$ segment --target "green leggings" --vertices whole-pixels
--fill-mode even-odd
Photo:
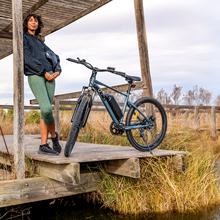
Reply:
[[[28,76],[28,82],[31,89],[33,93],[39,104],[41,112],[41,117],[44,121],[46,124],[50,124],[54,122],[54,120],[52,110],[52,103],[54,95],[55,89],[55,80],[51,81],[47,81],[43,76],[31,75],[32,76]]]

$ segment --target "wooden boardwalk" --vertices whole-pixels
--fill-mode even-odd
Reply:
[[[25,138],[25,156],[30,159],[35,168],[37,177],[29,178],[22,180],[14,180],[0,181],[0,207],[36,201],[61,197],[94,191],[97,189],[97,184],[100,179],[99,173],[87,167],[90,166],[97,167],[97,164],[102,164],[107,172],[119,175],[126,176],[133,178],[140,178],[140,169],[139,158],[158,157],[173,157],[178,158],[178,163],[182,163],[182,157],[186,155],[186,152],[180,151],[176,151],[155,149],[152,154],[148,152],[141,152],[131,147],[125,146],[100,145],[96,144],[81,143],[77,142],[69,159],[63,155],[63,150],[59,156],[51,156],[39,154],[37,153],[40,141],[40,137],[35,135],[27,135]],[[9,157],[5,148],[2,137],[0,137],[0,163],[10,165]],[[5,136],[10,155],[13,155],[13,136],[7,135],[9,136]],[[66,142],[61,142],[64,147]]]

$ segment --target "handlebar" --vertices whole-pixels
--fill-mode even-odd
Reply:
[[[68,58],[67,59],[68,61],[73,62],[79,64],[81,64],[85,66],[89,69],[96,72],[108,72],[118,75],[122,76],[122,77],[126,78],[127,74],[126,76],[126,73],[118,71],[116,71],[114,67],[107,67],[107,69],[100,69],[96,67],[94,67],[84,59],[76,58],[78,59]]]

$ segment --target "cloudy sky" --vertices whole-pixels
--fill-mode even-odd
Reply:
[[[149,52],[151,73],[154,93],[163,88],[168,92],[172,90],[174,84],[183,86],[183,91],[186,91],[196,85],[203,87],[209,90],[213,93],[213,101],[220,92],[220,66],[219,62],[220,58],[220,17],[219,13],[220,7],[220,0],[193,0],[189,1],[181,0],[144,0],[145,15]],[[82,86],[88,84],[90,73],[87,69],[78,65],[66,61],[67,57],[77,58],[76,57],[84,58],[93,64],[98,67],[103,67],[112,66],[119,70],[124,71],[132,75],[140,75],[140,69],[133,0],[113,0],[113,1],[92,13],[62,29],[46,37],[45,43],[55,51],[60,57],[63,71],[61,76],[57,79],[56,94],[58,94],[80,90]],[[12,104],[13,79],[12,70],[12,55],[0,61],[0,67],[1,71],[0,78],[0,104]],[[105,73],[101,73],[98,78],[111,85],[124,83],[123,78]],[[25,76],[25,103],[28,104],[28,99],[34,98],[27,83],[27,79]]]

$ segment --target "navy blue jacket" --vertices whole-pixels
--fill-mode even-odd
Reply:
[[[57,61],[58,61],[55,67],[52,64],[47,58],[46,55],[46,51],[49,51],[54,52],[48,47],[47,47],[45,43],[38,39],[38,36],[36,36],[30,35],[28,32],[24,34],[24,39],[23,37],[24,43],[24,74],[28,76],[29,75],[44,75],[46,71],[47,72],[51,71],[56,72],[61,72],[60,62],[59,58],[56,54],[55,56],[57,57]]]

